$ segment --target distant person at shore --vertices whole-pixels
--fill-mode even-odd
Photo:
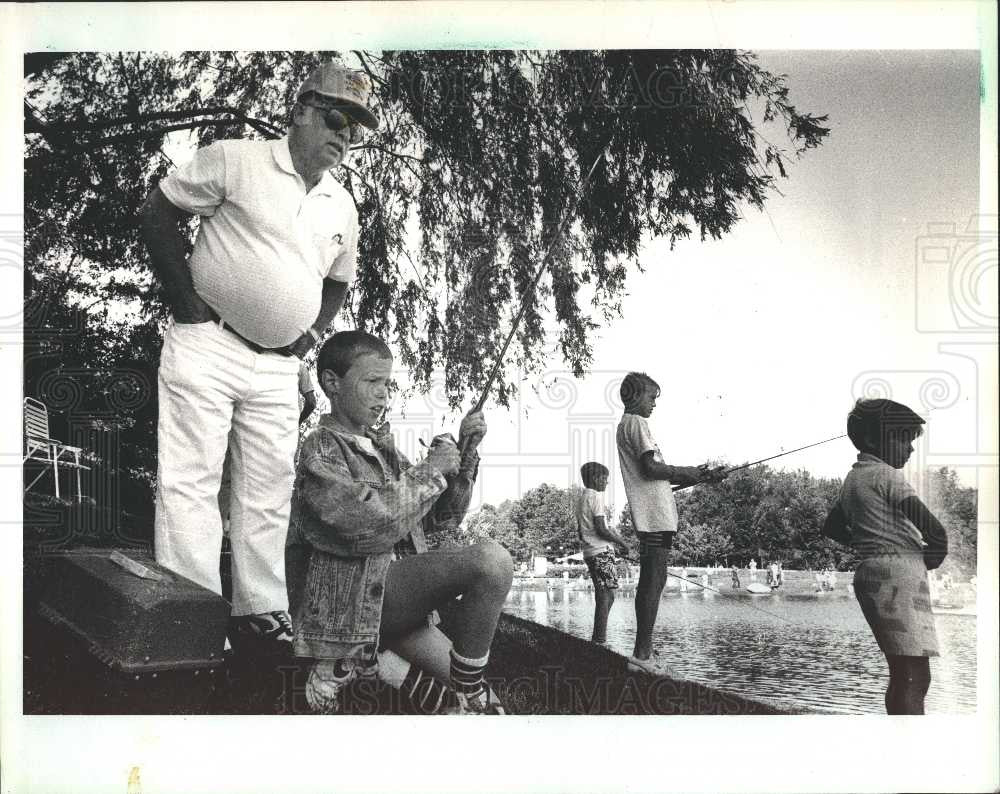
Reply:
[[[592,642],[604,645],[607,641],[607,623],[610,610],[614,602],[614,592],[619,586],[616,571],[616,561],[613,547],[617,546],[623,556],[627,557],[628,549],[626,542],[618,533],[608,527],[605,512],[604,492],[608,482],[609,470],[599,462],[588,462],[581,467],[581,477],[585,486],[576,500],[575,513],[578,535],[584,560],[594,585],[595,609]]]
[[[361,331],[335,333],[320,349],[317,364],[320,384],[331,406],[302,444],[297,469],[285,558],[290,604],[296,627],[294,655],[312,660],[305,689],[307,703],[315,712],[337,711],[340,689],[355,679],[379,679],[400,689],[421,713],[504,713],[484,678],[496,625],[512,580],[514,565],[508,552],[493,540],[453,549],[428,550],[425,533],[455,528],[465,515],[478,469],[478,444],[487,431],[481,412],[469,413],[461,423],[458,445],[450,436],[436,436],[424,460],[412,465],[395,446],[386,424],[374,429],[386,407],[393,357],[383,340]],[[461,596],[448,637],[435,624],[435,610]]]
[[[749,574],[751,582],[756,582],[757,564],[756,559],[752,558],[749,563]]]
[[[938,645],[931,606],[927,571],[938,568],[947,554],[948,546],[945,530],[900,473],[913,451],[912,442],[921,434],[924,420],[905,405],[886,399],[858,400],[847,421],[847,433],[860,455],[845,479],[841,492],[822,529],[824,535],[851,547],[861,559],[852,581],[856,598],[882,652],[886,655],[890,679],[884,698],[888,714],[924,714],[924,699],[931,681],[929,657],[938,655]]]
[[[662,593],[668,575],[668,563],[678,520],[672,484],[692,485],[704,482],[717,482],[724,477],[722,467],[713,469],[705,465],[694,467],[681,467],[666,464],[648,426],[648,419],[655,407],[660,391],[658,384],[645,373],[631,372],[623,380],[620,391],[625,410],[617,429],[616,440],[625,488],[634,527],[640,541],[640,570],[635,599],[637,626],[634,652],[628,663],[629,669],[657,673],[665,671],[653,658],[652,637]]]
[[[734,565],[731,570],[732,588],[736,590],[740,589],[741,585],[738,570],[736,566]]]

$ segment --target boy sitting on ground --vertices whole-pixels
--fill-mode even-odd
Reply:
[[[462,420],[458,445],[448,436],[437,436],[424,461],[412,465],[396,448],[386,426],[373,430],[386,408],[393,358],[384,341],[359,330],[334,334],[322,347],[316,362],[320,385],[330,401],[330,410],[303,442],[298,464],[286,552],[286,569],[290,603],[295,627],[294,654],[315,660],[306,683],[306,698],[311,710],[323,712],[337,711],[340,688],[355,679],[379,677],[403,690],[415,707],[424,712],[502,713],[502,708],[483,678],[498,619],[512,580],[513,565],[507,550],[491,540],[458,549],[428,551],[425,533],[456,526],[465,515],[478,467],[477,447],[487,428],[481,412],[470,413]],[[435,609],[459,597],[451,639],[434,625]]]
[[[578,535],[584,560],[593,582],[595,595],[595,611],[592,642],[602,644],[607,643],[607,623],[610,609],[614,602],[614,590],[619,587],[615,567],[616,562],[612,544],[618,546],[623,556],[628,557],[628,548],[624,539],[607,526],[603,494],[608,482],[609,470],[599,462],[588,462],[581,467],[581,476],[585,486],[578,496],[575,507]]]

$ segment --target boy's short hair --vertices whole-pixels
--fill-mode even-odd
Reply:
[[[915,438],[921,434],[925,420],[905,405],[888,399],[858,399],[847,418],[847,434],[856,449],[862,453],[872,450],[867,439],[874,439],[878,442],[885,440],[890,434],[906,431],[913,432]]]
[[[627,408],[636,404],[647,389],[655,389],[658,397],[660,391],[660,387],[650,376],[643,372],[629,372],[622,381],[620,388],[620,396],[625,407]]]
[[[364,354],[375,354],[382,358],[393,359],[392,351],[383,340],[369,333],[359,330],[337,332],[326,340],[317,357],[317,375],[321,374],[324,370],[331,370],[341,377],[347,373],[355,359]]]
[[[601,474],[609,474],[609,469],[599,462],[592,461],[584,464],[580,469],[581,477],[585,485],[593,482],[595,477]]]

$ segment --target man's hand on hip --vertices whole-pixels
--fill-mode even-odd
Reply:
[[[315,344],[315,339],[308,331],[286,347],[287,349],[301,361],[305,357]]]
[[[211,308],[192,290],[186,298],[173,308],[172,314],[175,322],[183,324],[193,324],[213,321],[215,316]]]

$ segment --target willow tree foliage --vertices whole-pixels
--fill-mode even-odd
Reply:
[[[349,161],[336,174],[354,198],[361,217],[360,266],[346,309],[348,322],[390,339],[417,388],[427,388],[435,372],[442,371],[451,404],[482,388],[512,319],[525,300],[525,318],[490,397],[506,405],[515,387],[514,372],[536,372],[554,350],[579,377],[591,362],[591,330],[617,316],[629,269],[639,269],[639,247],[651,236],[717,238],[729,231],[747,208],[761,208],[790,160],[819,145],[827,134],[826,117],[801,112],[791,103],[786,76],[769,73],[748,51],[522,51],[47,53],[25,57],[25,261],[29,335],[37,330],[43,364],[28,369],[28,381],[65,364],[44,341],[52,316],[76,311],[75,332],[85,340],[75,367],[97,368],[125,361],[154,377],[157,339],[168,312],[140,241],[136,213],[151,188],[193,147],[220,138],[273,138],[283,134],[296,87],[319,61],[334,58],[370,74],[382,128],[353,148]],[[569,206],[576,206],[537,290],[527,289],[558,224]],[[601,152],[601,158],[585,190],[580,183]]]
[[[340,175],[362,213],[361,268],[349,310],[355,323],[392,338],[415,377],[426,384],[435,368],[444,367],[449,394],[456,401],[466,388],[478,388],[560,218],[579,190],[582,177],[601,151],[606,150],[540,289],[531,295],[512,365],[539,367],[549,336],[555,334],[562,356],[579,376],[590,361],[591,309],[608,316],[617,310],[629,263],[635,263],[645,237],[720,237],[735,225],[745,205],[761,208],[786,159],[817,145],[827,133],[823,117],[801,113],[790,103],[785,78],[763,70],[750,52],[682,51],[509,52],[505,51],[342,53],[342,61],[372,75],[382,129],[357,147]],[[145,318],[163,318],[163,309],[136,232],[135,211],[150,189],[173,165],[164,145],[168,134],[193,131],[201,145],[221,137],[274,137],[282,134],[295,87],[318,61],[336,53],[216,52],[173,55],[139,53],[75,54],[43,61],[31,59],[25,107],[28,265],[45,280],[61,267],[74,270],[67,286],[81,303],[136,299]],[[779,121],[786,150],[769,141],[760,128]],[[503,403],[512,386],[504,377],[494,396]]]

